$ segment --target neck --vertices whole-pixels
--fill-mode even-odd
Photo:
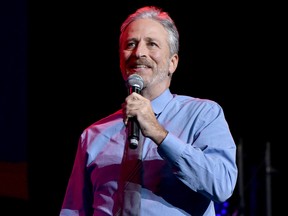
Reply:
[[[150,100],[151,101],[156,98],[164,92],[168,87],[169,86],[165,87],[167,86],[161,88],[161,87],[158,86],[157,88],[149,88],[147,87],[142,89],[141,93],[143,97],[144,97]]]

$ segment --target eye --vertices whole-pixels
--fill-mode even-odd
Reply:
[[[131,41],[126,44],[126,49],[131,50],[136,46],[136,43],[133,41]]]
[[[148,44],[149,47],[158,47],[158,44],[154,42],[150,41]]]

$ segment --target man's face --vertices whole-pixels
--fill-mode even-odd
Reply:
[[[144,82],[144,86],[156,84],[165,81],[165,78],[169,83],[168,74],[170,71],[175,72],[171,62],[168,41],[168,33],[161,24],[153,20],[149,19],[139,19],[129,24],[129,25],[125,30],[122,35],[120,45],[120,66],[121,70],[124,80],[127,80],[128,76],[135,73],[139,75],[143,78]]]

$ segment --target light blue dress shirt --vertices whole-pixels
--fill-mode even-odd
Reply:
[[[231,134],[222,109],[219,104],[214,101],[173,94],[168,89],[157,98],[151,101],[153,109],[157,116],[159,122],[168,132],[167,136],[159,147],[148,138],[144,138],[142,158],[143,164],[141,199],[141,216],[160,216],[201,215],[210,216],[215,215],[214,202],[223,202],[231,196],[235,188],[238,172],[236,162],[236,145]],[[122,109],[91,125],[84,130],[80,138],[75,160],[60,214],[62,216],[94,216],[113,215],[112,209],[116,199],[117,183],[119,177],[125,142],[127,138],[126,128],[123,122]],[[93,213],[88,214],[91,209]]]

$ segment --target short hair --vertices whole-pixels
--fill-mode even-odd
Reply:
[[[120,35],[120,40],[121,38],[123,33],[129,24],[134,21],[139,19],[148,18],[156,21],[160,23],[165,29],[168,33],[168,41],[170,52],[170,57],[174,54],[178,54],[179,50],[179,33],[177,28],[174,22],[168,13],[163,11],[163,9],[155,6],[146,6],[136,10],[134,13],[130,14],[122,24],[120,30],[121,34]]]

